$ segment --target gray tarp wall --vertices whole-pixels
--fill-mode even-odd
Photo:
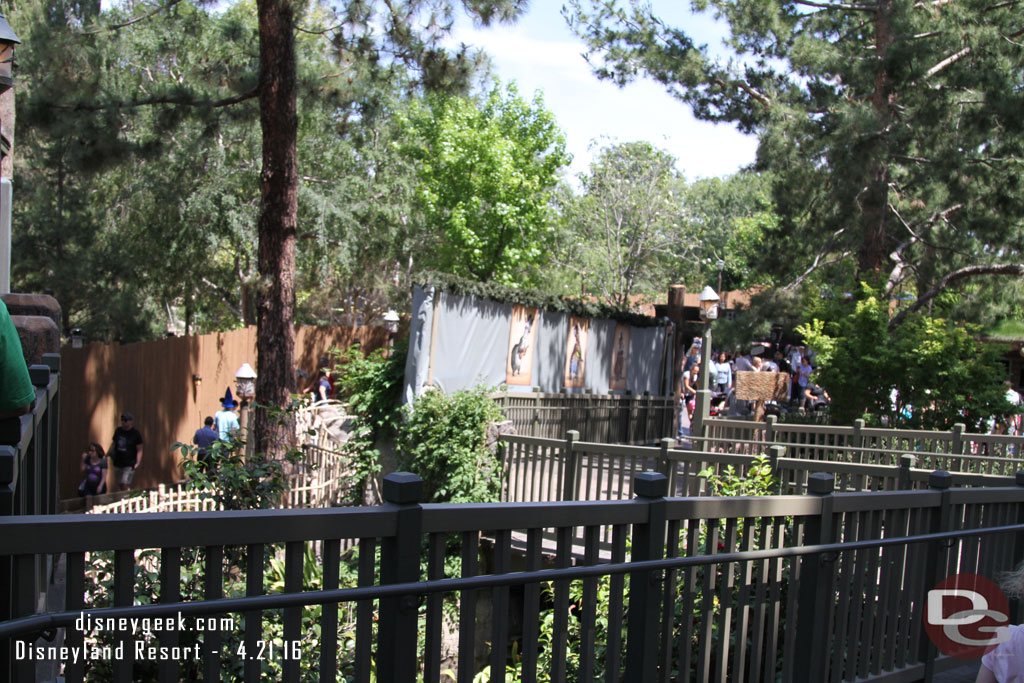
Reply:
[[[448,392],[481,385],[495,387],[504,384],[513,305],[470,296],[456,295],[416,286],[414,290],[409,352],[405,373],[404,400],[411,403],[425,385],[432,384]],[[531,391],[534,387],[545,393],[562,391],[570,314],[541,310],[534,345],[533,367],[530,387],[508,387],[508,391]],[[627,391],[636,394],[659,394],[665,371],[663,367],[666,327],[631,327],[628,360]],[[585,358],[584,388],[568,389],[570,393],[609,393],[613,340],[616,321],[592,318]]]

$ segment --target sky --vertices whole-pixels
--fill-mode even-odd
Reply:
[[[569,29],[560,13],[560,0],[533,0],[529,12],[514,25],[476,29],[465,17],[456,24],[453,40],[483,48],[492,58],[494,75],[503,81],[516,80],[521,95],[530,100],[535,91],[541,91],[546,107],[551,110],[566,136],[568,150],[574,157],[569,173],[573,177],[587,170],[592,156],[592,141],[597,143],[595,150],[612,142],[648,141],[676,156],[678,169],[688,180],[732,174],[755,160],[756,138],[742,134],[729,124],[714,124],[695,120],[686,106],[669,96],[662,86],[650,80],[639,80],[621,89],[611,83],[598,80],[582,56],[585,46]],[[724,30],[706,15],[691,15],[679,0],[653,1],[656,13],[674,25],[684,25],[697,40],[716,50]]]

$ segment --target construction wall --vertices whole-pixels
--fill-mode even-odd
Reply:
[[[228,386],[235,392],[234,374],[247,361],[259,372],[256,354],[256,327],[223,333],[164,339],[125,345],[95,343],[79,349],[62,347],[60,451],[60,498],[75,498],[81,477],[79,470],[81,454],[92,440],[108,450],[121,412],[131,412],[144,440],[142,466],[138,469],[132,488],[144,488],[181,479],[178,463],[179,455],[170,450],[175,441],[190,443],[195,430],[202,426],[204,417],[214,415]],[[388,336],[382,327],[299,327],[296,339],[296,367],[314,375],[318,359],[334,347],[347,348],[356,340],[368,351],[384,346]],[[197,388],[193,381],[193,374],[203,377]],[[108,490],[114,490],[108,477]]]
[[[469,295],[458,295],[417,286],[414,290],[409,353],[406,364],[403,400],[410,403],[429,385],[448,392],[476,386],[495,387],[506,385],[510,392],[533,391],[596,394],[659,394],[667,389],[670,332],[666,326],[638,327],[623,326],[607,319],[589,319],[587,342],[583,351],[585,369],[576,386],[566,386],[566,372],[572,316],[563,312],[537,311],[532,340],[531,368],[520,386],[513,386],[507,370],[510,347],[523,328],[516,321],[513,304],[493,301]],[[613,385],[613,363],[617,353],[616,342],[618,330],[626,330],[625,345],[619,358],[628,368],[618,386]]]

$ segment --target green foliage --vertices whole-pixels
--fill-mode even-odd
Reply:
[[[753,461],[748,467],[745,476],[740,476],[733,465],[728,465],[716,473],[713,467],[709,467],[699,472],[698,476],[707,479],[708,494],[715,496],[763,496],[772,495],[776,492],[777,480],[773,473],[769,456],[762,454],[754,457]]]
[[[424,481],[426,499],[432,502],[496,502],[500,494],[502,475],[499,458],[485,444],[487,427],[503,419],[500,408],[488,395],[488,388],[479,388],[446,394],[438,390],[428,391],[419,397],[411,410],[407,410],[406,419],[399,429],[398,440],[401,467],[420,476]]]
[[[380,453],[376,446],[379,440],[393,436],[399,423],[401,412],[399,401],[404,374],[406,343],[398,343],[387,357],[383,348],[374,351],[364,357],[358,345],[354,345],[343,351],[333,350],[336,361],[334,386],[338,394],[337,399],[347,402],[350,413],[355,416],[351,437],[343,448],[353,457],[355,478],[358,483],[353,489],[352,503],[361,504],[366,482],[380,472]]]
[[[496,86],[478,102],[464,97],[429,97],[424,105],[414,103],[405,118],[407,138],[400,147],[415,162],[420,181],[418,201],[435,238],[426,263],[431,267],[484,281],[497,280],[507,284],[521,283],[529,266],[544,260],[550,236],[549,196],[557,182],[559,170],[569,163],[563,136],[539,94],[526,103],[512,83],[504,88]]]
[[[418,274],[413,281],[420,286],[432,286],[440,290],[459,295],[469,295],[500,302],[520,304],[554,312],[563,312],[582,317],[609,319],[637,327],[648,327],[664,325],[664,321],[653,317],[636,314],[601,302],[590,302],[548,293],[534,289],[522,289],[509,287],[495,282],[480,282],[445,273],[429,271]]]
[[[674,168],[676,158],[646,142],[612,144],[601,150],[591,165],[588,174],[581,177],[583,194],[566,208],[567,218],[578,253],[569,255],[569,264],[579,272],[588,290],[599,293],[606,302],[620,308],[628,307],[634,294],[658,295],[664,292],[670,270],[686,270],[684,263],[692,266],[699,244],[682,219],[683,211],[679,196],[679,177]]]
[[[863,299],[848,304],[848,308],[834,308],[829,319],[816,319],[798,328],[808,345],[819,351],[815,381],[822,385],[832,397],[831,412],[836,423],[850,424],[854,419],[864,417],[874,423],[883,418],[893,427],[950,429],[954,423],[961,422],[976,431],[988,417],[1011,412],[1001,381],[1004,375],[996,348],[978,341],[973,335],[976,330],[936,317],[914,314],[890,331],[888,303],[878,297],[876,292],[865,286]],[[893,389],[899,393],[894,403],[891,397]]]

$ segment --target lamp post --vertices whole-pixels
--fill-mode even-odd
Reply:
[[[395,310],[389,309],[383,317],[385,330],[388,332],[387,347],[387,356],[390,357],[392,348],[394,343],[394,338],[398,331],[400,318]]]
[[[695,409],[691,427],[691,434],[698,437],[703,436],[703,429],[709,414],[711,393],[709,387],[710,358],[712,354],[712,348],[711,321],[717,319],[719,296],[710,286],[706,286],[699,297],[700,315],[704,323],[703,327],[699,376],[699,388],[697,392]]]
[[[248,404],[255,394],[255,383],[257,374],[247,361],[235,372],[236,394],[241,402],[239,420],[242,433],[246,434],[246,449],[247,455],[252,455],[253,439],[249,438],[247,430],[248,424]]]

